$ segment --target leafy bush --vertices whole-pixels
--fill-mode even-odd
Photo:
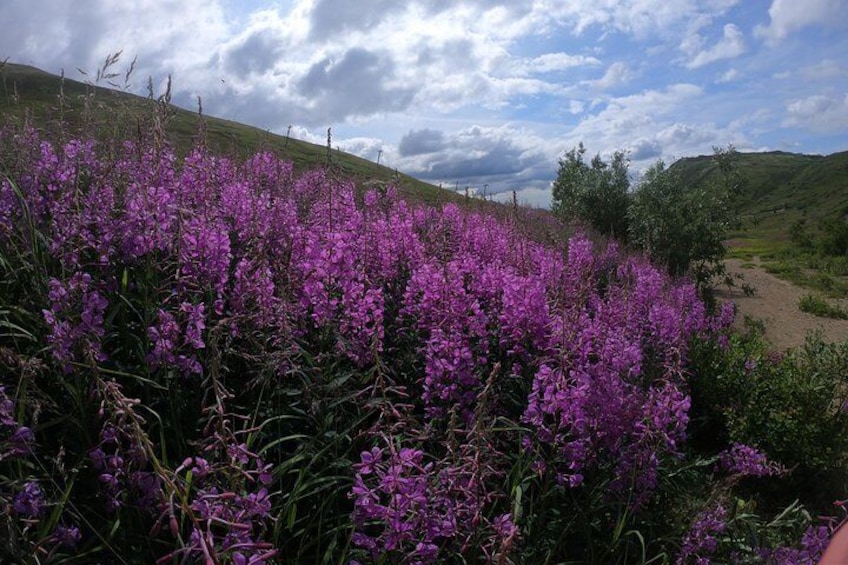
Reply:
[[[626,241],[628,236],[627,217],[627,210],[629,203],[629,189],[628,162],[624,152],[616,152],[609,163],[604,161],[598,153],[588,165],[583,158],[586,150],[582,143],[568,151],[560,161],[557,176],[552,187],[552,211],[559,216],[568,219],[580,219],[602,234]]]
[[[694,365],[700,369],[691,378],[693,401],[692,416],[694,441],[712,448],[731,442],[739,442],[760,448],[772,459],[790,469],[796,469],[795,476],[810,477],[845,470],[845,455],[848,451],[848,413],[844,410],[848,397],[848,344],[826,344],[820,335],[811,335],[802,349],[783,354],[770,351],[759,337],[733,338],[725,348],[710,344],[703,344],[694,350]]]
[[[837,306],[832,305],[824,299],[816,295],[810,294],[806,294],[799,299],[799,310],[818,316],[839,319],[848,319],[848,312]]]
[[[685,186],[677,175],[659,162],[648,169],[643,180],[633,197],[633,203],[629,210],[631,240],[641,248],[655,261],[666,268],[672,275],[679,276],[687,272],[694,263],[696,279],[699,283],[709,282],[716,267],[724,256],[724,237],[727,227],[724,222],[714,221],[713,217],[723,204],[709,191],[694,191]]]
[[[712,285],[718,276],[727,279],[723,261],[726,250],[724,244],[728,231],[735,221],[730,204],[733,197],[740,189],[740,178],[734,163],[735,153],[732,147],[728,149],[716,149],[714,158],[720,173],[717,181],[705,188],[693,189],[685,185],[675,170],[666,168],[661,160],[648,169],[632,198],[632,204],[628,210],[631,241],[646,252],[655,262],[666,267],[672,275],[679,276],[690,271],[699,287],[706,288]]]
[[[809,230],[806,218],[802,218],[792,223],[789,230],[790,238],[793,244],[804,250],[810,250],[814,248],[814,242],[813,237]]]
[[[838,217],[825,219],[821,222],[818,243],[819,250],[823,255],[838,256],[843,256],[848,255],[848,224],[845,220],[845,210]]]
[[[735,164],[737,155],[732,146],[726,149],[716,148],[714,159],[718,173],[715,181],[705,188],[694,189],[685,185],[679,176],[660,161],[649,168],[640,184],[631,193],[626,153],[616,152],[608,164],[597,154],[588,165],[584,160],[585,147],[581,144],[567,152],[559,162],[557,177],[552,186],[552,211],[564,219],[578,219],[604,235],[613,237],[643,251],[657,264],[662,265],[674,277],[690,273],[701,290],[709,289],[720,276],[729,284],[733,282],[726,274],[723,262],[727,232],[736,222],[730,201],[741,190],[742,178]]]

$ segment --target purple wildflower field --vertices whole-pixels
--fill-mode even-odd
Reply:
[[[696,351],[724,352],[733,349],[732,304],[708,308],[690,281],[671,278],[642,258],[576,231],[557,245],[527,237],[527,216],[516,207],[497,217],[457,206],[427,207],[405,203],[391,185],[363,191],[328,168],[302,172],[266,151],[240,162],[197,147],[184,157],[144,140],[107,143],[81,139],[55,144],[30,128],[0,132],[0,253],[4,281],[0,290],[0,507],[0,561],[36,563],[364,563],[756,563],[814,563],[837,522],[818,521],[798,506],[757,519],[746,504],[757,481],[786,481],[792,470],[755,445],[720,437],[709,450],[691,443]]]

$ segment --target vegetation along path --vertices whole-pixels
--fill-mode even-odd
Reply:
[[[818,317],[800,310],[798,304],[800,298],[810,292],[765,271],[760,264],[759,258],[755,257],[753,261],[745,261],[738,259],[728,259],[726,263],[730,274],[742,274],[744,281],[755,289],[753,296],[746,296],[740,287],[729,289],[724,288],[719,291],[720,296],[734,301],[737,306],[737,323],[741,325],[746,317],[764,322],[765,331],[764,337],[779,350],[802,345],[809,331],[822,330],[825,341],[832,342],[848,340],[848,320],[841,320]]]

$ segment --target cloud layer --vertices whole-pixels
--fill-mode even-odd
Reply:
[[[593,153],[627,149],[636,169],[653,161],[709,152],[712,146],[733,143],[741,149],[777,148],[816,152],[845,149],[844,133],[848,127],[848,71],[844,56],[848,51],[848,13],[843,0],[773,0],[769,6],[732,0],[566,0],[515,2],[488,0],[360,0],[324,0],[250,1],[242,5],[215,0],[191,0],[133,3],[93,0],[67,5],[49,0],[7,0],[0,5],[0,18],[7,24],[0,39],[0,57],[74,77],[77,66],[93,75],[107,54],[123,50],[125,63],[138,54],[135,90],[141,92],[149,74],[157,84],[173,74],[176,102],[189,106],[201,95],[206,112],[283,133],[292,125],[294,134],[320,140],[329,126],[339,146],[446,186],[468,185],[494,193],[522,189],[537,203],[555,174],[557,157],[582,140]]]

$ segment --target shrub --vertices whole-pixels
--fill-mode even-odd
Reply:
[[[568,151],[560,161],[557,176],[552,187],[552,211],[560,217],[568,219],[579,219],[602,234],[626,241],[628,236],[627,213],[629,202],[629,193],[628,160],[624,152],[615,152],[610,162],[604,161],[598,153],[588,165],[583,158],[586,150],[582,143]]]
[[[632,203],[628,210],[630,240],[649,255],[655,262],[664,266],[674,277],[690,272],[700,289],[707,289],[720,277],[732,281],[726,275],[723,260],[726,251],[724,245],[728,230],[735,222],[730,204],[731,200],[740,189],[741,180],[735,165],[735,152],[732,147],[728,149],[716,149],[714,159],[719,171],[718,180],[707,186],[695,189],[685,185],[674,169],[667,169],[661,160],[648,169],[632,197]]]
[[[848,412],[844,410],[848,395],[848,344],[826,344],[818,334],[809,336],[803,349],[782,354],[770,351],[759,337],[733,338],[725,349],[707,343],[695,348],[694,364],[699,370],[691,378],[693,401],[692,432],[698,444],[714,448],[727,442],[739,442],[760,448],[773,460],[795,471],[796,476],[807,477],[819,476],[844,469],[848,447]]]
[[[826,300],[818,296],[811,294],[806,294],[799,299],[799,309],[804,312],[812,314],[817,316],[838,319],[848,319],[848,312],[837,306],[832,305]]]

